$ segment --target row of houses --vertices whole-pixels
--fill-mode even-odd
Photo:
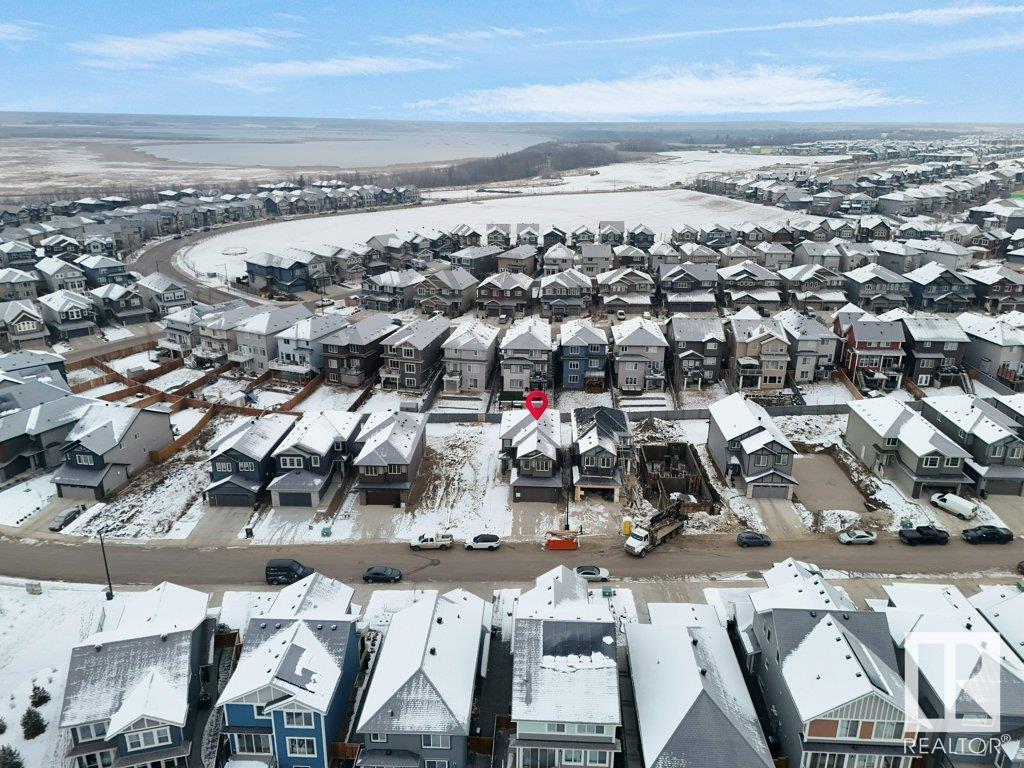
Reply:
[[[360,767],[463,768],[482,750],[477,734],[493,727],[480,708],[484,699],[511,723],[483,758],[523,766],[610,766],[627,756],[648,768],[698,764],[706,768],[771,768],[777,759],[812,768],[904,768],[962,763],[1014,768],[1024,764],[1021,636],[1021,592],[1000,586],[985,587],[969,598],[950,584],[890,584],[863,609],[812,565],[788,558],[761,573],[762,585],[741,589],[706,588],[704,603],[647,603],[648,623],[620,621],[603,595],[563,565],[549,571],[499,606],[458,588],[397,593],[388,622],[361,616],[350,586],[316,573],[284,589],[240,620],[240,653],[218,695],[220,757],[228,768],[257,765],[327,768],[339,753]],[[67,756],[76,766],[152,763],[183,768],[201,743],[199,699],[217,686],[214,636],[217,616],[206,594],[166,583],[106,605],[91,635],[72,650],[59,727],[67,733]],[[507,679],[493,671],[502,656],[511,662]],[[909,667],[920,675],[909,690],[902,672]],[[941,663],[954,652],[963,663]],[[997,737],[986,724],[998,718]]]

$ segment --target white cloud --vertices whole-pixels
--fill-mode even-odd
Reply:
[[[87,56],[86,63],[92,66],[113,68],[132,67],[146,67],[182,58],[215,54],[241,50],[272,48],[280,38],[293,36],[289,32],[256,28],[223,29],[197,28],[135,36],[108,35],[70,45],[72,49]]]
[[[816,55],[821,58],[838,59],[847,59],[859,61],[893,62],[923,61],[940,59],[980,52],[985,53],[1000,49],[1011,49],[1024,48],[1024,31],[1011,34],[995,34],[982,37],[954,39],[924,44],[886,48],[858,48],[846,50],[819,51]]]
[[[758,25],[648,33],[604,39],[576,39],[557,41],[553,45],[627,44],[656,42],[734,34],[750,33],[896,23],[917,24],[950,24],[980,18],[1024,13],[1024,4],[1005,5],[993,4],[975,4],[933,8],[929,8],[850,16],[832,16],[810,19],[802,19]]]
[[[690,116],[787,113],[864,108],[909,103],[913,100],[893,96],[856,80],[840,79],[818,67],[779,67],[759,66],[747,71],[716,69],[700,70],[658,70],[632,77],[606,81],[592,80],[556,85],[539,84],[471,91],[446,98],[421,101],[408,105],[412,108],[450,110],[457,114],[499,116],[529,116],[540,119],[585,120],[645,119]]]
[[[421,71],[450,69],[450,63],[417,58],[395,58],[371,56],[355,56],[316,60],[295,60],[275,62],[260,62],[244,66],[222,68],[205,73],[207,80],[255,92],[265,92],[274,90],[282,80],[289,80],[319,77],[351,77],[407,73]]]
[[[34,22],[22,21],[14,21],[8,22],[0,23],[0,42],[20,42],[32,40],[38,37],[39,29],[40,25]]]
[[[522,29],[492,26],[487,28],[460,32],[434,33],[416,33],[400,36],[387,36],[377,38],[378,42],[395,45],[432,46],[453,46],[505,39],[526,39],[532,36],[549,34],[550,30],[543,28],[532,28]]]

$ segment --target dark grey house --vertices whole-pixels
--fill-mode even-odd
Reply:
[[[572,483],[574,499],[579,502],[587,492],[602,494],[613,502],[618,500],[624,477],[632,473],[636,456],[631,426],[628,415],[624,411],[603,406],[573,409],[571,417],[572,437]]]
[[[740,393],[735,393],[711,405],[707,448],[719,472],[749,498],[773,498],[790,499],[797,482],[793,475],[793,462],[796,455],[795,449],[762,406],[746,398]]]
[[[203,493],[209,506],[253,506],[261,502],[266,486],[274,476],[275,469],[274,450],[294,426],[297,419],[283,415],[269,415],[245,420],[209,446],[212,453],[210,460],[211,481]]]
[[[903,275],[910,281],[909,287],[912,305],[917,308],[937,312],[962,312],[972,306],[975,300],[974,283],[960,273],[952,270],[939,262],[929,262]]]
[[[420,319],[400,327],[383,340],[382,364],[380,370],[381,383],[382,387],[413,391],[423,391],[443,369],[442,346],[451,333],[449,320],[441,315]]]
[[[717,305],[716,292],[718,284],[718,275],[714,263],[695,263],[688,261],[681,264],[667,264],[662,266],[659,277],[659,288],[665,308],[669,312],[713,312]]]
[[[674,380],[677,391],[722,379],[726,348],[726,335],[722,319],[715,317],[692,318],[676,314],[668,320],[666,336],[670,346]]]
[[[330,410],[305,413],[273,451],[277,475],[268,486],[273,506],[314,507],[325,499],[332,480],[344,473],[347,460],[351,459],[357,430],[363,418],[362,414]]]
[[[407,501],[425,450],[425,429],[428,418],[423,414],[384,411],[371,413],[362,424],[353,447],[356,456],[352,463],[358,473],[355,489],[359,492],[361,503],[365,505],[400,505]]]
[[[561,466],[560,412],[548,408],[538,420],[523,410],[506,411],[503,415],[499,433],[501,465],[503,472],[508,473],[513,502],[543,502],[552,503],[557,501],[563,485]]]

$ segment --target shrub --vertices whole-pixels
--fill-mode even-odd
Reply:
[[[38,685],[33,684],[32,691],[30,697],[30,705],[37,708],[42,706],[49,702],[51,698],[50,695],[46,689]]]
[[[21,723],[24,738],[28,740],[34,739],[46,731],[46,723],[39,712],[34,708],[30,706],[22,716]]]
[[[7,744],[0,747],[0,768],[24,768],[24,764],[20,752]]]
[[[2,735],[6,732],[7,726],[6,720],[2,717],[0,717],[0,735]]]

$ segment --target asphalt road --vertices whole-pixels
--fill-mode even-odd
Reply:
[[[327,575],[346,581],[357,581],[368,565],[384,564],[401,567],[408,581],[470,583],[481,581],[527,581],[558,564],[596,563],[608,568],[616,578],[671,579],[719,573],[756,572],[790,556],[825,568],[862,574],[906,574],[938,576],[983,572],[1012,573],[1024,556],[1024,544],[972,546],[957,540],[946,546],[908,547],[890,539],[873,546],[844,547],[825,537],[795,541],[778,541],[769,549],[739,549],[729,537],[696,536],[668,544],[642,559],[626,555],[615,541],[584,541],[579,551],[547,552],[536,544],[507,544],[495,552],[456,550],[413,552],[405,544],[309,544],[302,546],[246,546],[196,549],[168,544],[154,546],[108,543],[106,549],[114,584],[156,584],[165,580],[192,586],[261,584],[266,560],[275,557],[293,557]],[[0,575],[34,579],[100,583],[105,579],[98,542],[66,544],[49,541],[34,544],[0,540]]]

